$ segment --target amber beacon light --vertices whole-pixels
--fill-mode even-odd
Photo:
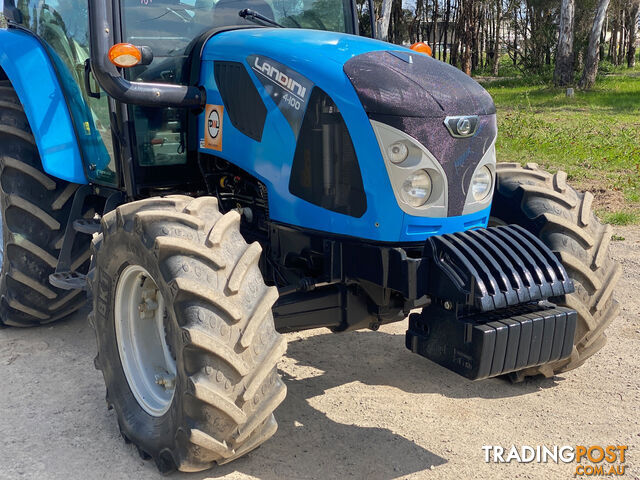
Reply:
[[[424,42],[418,42],[411,45],[410,49],[420,53],[423,53],[427,55],[432,56],[432,50],[430,46]]]
[[[118,67],[126,68],[138,65],[142,60],[142,53],[139,48],[129,43],[120,43],[114,45],[109,49],[108,54],[109,60]]]

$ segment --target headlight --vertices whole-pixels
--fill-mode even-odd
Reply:
[[[395,142],[388,147],[388,153],[389,159],[392,163],[397,164],[403,162],[407,158],[408,154],[408,149],[406,145],[402,142]]]
[[[472,195],[475,201],[480,201],[486,198],[489,193],[490,193],[493,179],[491,170],[486,166],[484,166],[477,170],[472,178],[471,183],[471,187]]]
[[[432,183],[429,174],[423,170],[419,170],[408,176],[402,185],[402,194],[405,201],[413,207],[419,207],[425,204],[429,198],[432,190]]]
[[[404,213],[416,217],[442,218],[447,216],[448,185],[445,172],[442,166],[438,161],[418,140],[395,128],[374,120],[370,120],[376,137],[397,205]]]

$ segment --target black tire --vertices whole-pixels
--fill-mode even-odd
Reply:
[[[526,377],[541,374],[549,377],[578,367],[606,344],[605,329],[619,312],[619,305],[612,295],[622,272],[621,266],[610,258],[609,249],[612,232],[611,225],[602,225],[591,211],[593,196],[590,192],[580,193],[566,183],[567,174],[562,171],[552,174],[542,170],[535,164],[528,164],[524,167],[514,163],[498,163],[497,168],[497,186],[491,213],[493,223],[518,224],[535,234],[549,247],[562,262],[573,281],[576,289],[575,293],[550,299],[554,303],[574,309],[579,313],[572,354],[569,359],[523,370],[511,376],[512,380],[519,381]]]
[[[49,276],[55,269],[74,195],[78,185],[49,176],[43,171],[38,151],[26,116],[16,94],[8,80],[1,80],[0,86],[0,206],[2,215],[3,247],[4,256],[0,276],[0,323],[13,326],[34,326],[52,322],[68,315],[81,307],[86,301],[86,295],[83,290],[68,291],[56,288],[49,283]],[[76,272],[87,273],[90,256],[90,236],[78,235],[72,253],[72,267]]]
[[[275,331],[271,308],[278,295],[277,289],[264,284],[258,264],[261,249],[258,243],[247,245],[239,231],[240,215],[234,211],[221,215],[216,198],[172,196],[138,201],[121,206],[103,217],[101,232],[94,239],[95,271],[90,273],[93,296],[93,311],[90,318],[95,327],[98,346],[96,367],[102,370],[107,390],[107,405],[115,408],[121,432],[126,441],[134,442],[143,457],[152,457],[161,471],[202,471],[216,463],[226,463],[254,449],[274,434],[277,428],[273,412],[286,395],[286,388],[276,370],[276,364],[286,350],[286,340]],[[114,314],[115,294],[120,272],[128,265],[140,265],[151,275],[166,304],[166,340],[177,364],[174,395],[167,413],[155,417],[146,413],[134,397],[124,372],[118,350]]]

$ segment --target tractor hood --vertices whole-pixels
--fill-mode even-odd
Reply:
[[[448,115],[490,115],[495,113],[495,107],[489,94],[475,81],[455,67],[403,47],[359,36],[315,30],[256,28],[223,32],[211,38],[202,51],[202,60],[222,60],[230,49],[271,58],[302,74],[315,83],[326,79],[332,81],[338,89],[345,84],[345,74],[352,84],[368,114],[443,118]]]
[[[462,215],[468,206],[468,190],[472,175],[492,146],[497,134],[496,110],[491,96],[474,80],[456,68],[427,56],[404,50],[374,51],[357,55],[345,63],[344,71],[351,81],[366,112],[370,119],[392,127],[418,140],[439,162],[448,180],[447,215],[452,216]],[[459,118],[477,116],[474,135],[464,138],[457,137],[446,124],[448,118]]]
[[[456,68],[427,56],[404,50],[374,51],[356,56],[345,63],[344,71],[354,86],[366,112],[370,115],[387,115],[407,117],[436,118],[464,115],[486,115],[495,114],[495,106],[490,96],[478,83]]]
[[[267,28],[247,28],[221,32],[208,39],[201,51],[202,65],[200,81],[207,91],[208,114],[224,118],[220,144],[204,142],[204,149],[220,157],[230,159],[268,185],[270,218],[289,224],[384,241],[418,241],[430,235],[454,230],[453,222],[444,219],[454,216],[469,227],[486,225],[490,197],[481,204],[469,209],[470,182],[478,168],[489,160],[495,162],[493,146],[497,131],[494,103],[488,93],[475,81],[454,67],[404,47],[353,35],[313,30]],[[412,207],[402,203],[400,188],[410,169],[406,168],[397,175],[392,175],[378,128],[381,124],[392,129],[389,138],[403,134],[431,159],[442,180],[437,187],[442,201],[432,209]],[[469,135],[457,135],[451,131],[450,118],[473,117],[474,129]],[[323,131],[331,133],[333,140],[315,138]],[[329,144],[334,151],[323,152]]]

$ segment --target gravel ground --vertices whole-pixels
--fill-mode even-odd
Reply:
[[[640,342],[640,228],[616,228],[625,241],[612,242],[613,253],[625,270],[616,295],[622,306],[621,316],[609,327],[609,344],[581,368],[552,379],[533,379],[514,386],[499,378],[473,383],[404,349],[404,323],[387,326],[376,332],[364,331],[335,335],[319,330],[288,335],[289,350],[280,367],[288,387],[288,396],[276,413],[280,426],[274,438],[244,459],[201,474],[173,474],[172,479],[340,479],[349,478],[388,479],[399,478],[452,479],[487,478],[566,479],[573,477],[575,464],[485,464],[481,445],[628,445],[625,479],[640,479]],[[141,460],[133,447],[124,444],[119,435],[114,413],[105,410],[103,379],[93,367],[95,340],[84,311],[50,328],[0,330],[0,479],[160,479],[153,463]]]

